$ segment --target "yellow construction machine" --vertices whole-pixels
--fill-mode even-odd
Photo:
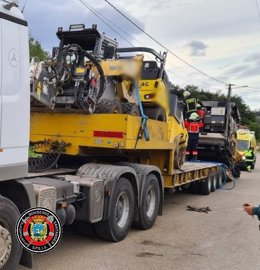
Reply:
[[[116,42],[99,33],[94,25],[91,29],[86,29],[81,25],[71,26],[69,31],[58,30],[57,34],[60,39],[60,44],[58,52],[52,61],[42,63],[33,83],[31,107],[31,148],[34,152],[41,153],[41,157],[30,159],[30,167],[32,171],[42,170],[55,164],[61,155],[75,159],[84,157],[88,160],[95,161],[107,160],[114,161],[127,161],[159,165],[162,172],[173,174],[174,168],[180,168],[184,160],[187,141],[187,133],[183,123],[182,113],[178,104],[177,97],[170,92],[167,76],[164,69],[166,54],[160,55],[150,49],[144,49],[154,53],[157,59],[161,61],[157,76],[151,76],[148,81],[150,87],[142,88],[146,83],[147,62],[143,60],[144,55],[138,55],[127,57],[121,57],[117,55],[123,51],[117,48]],[[139,51],[139,47],[133,51]]]
[[[167,52],[159,53],[151,48],[143,47],[132,47],[128,48],[117,48],[116,52],[120,53],[120,58],[127,53],[144,53],[146,57],[143,62],[141,76],[139,82],[138,81],[143,110],[145,115],[152,119],[169,123],[173,127],[169,129],[170,131],[170,138],[174,138],[175,142],[177,146],[174,155],[175,168],[180,168],[185,159],[185,151],[187,144],[187,132],[184,126],[182,107],[178,100],[177,96],[171,91],[171,83],[166,72],[165,68]]]
[[[149,58],[144,60],[142,70],[141,77],[139,81],[139,85],[141,98],[143,105],[145,114],[149,116],[149,118],[161,121],[168,121],[168,117],[170,113],[171,106],[170,101],[170,89],[171,85],[165,70],[165,66],[167,53],[159,54],[154,50],[150,48],[142,47],[132,47],[128,48],[117,48],[117,52],[121,54],[125,53],[129,53],[140,52],[148,54]]]
[[[65,31],[61,28],[58,29],[57,35],[60,40],[60,46],[56,49],[52,60],[40,62],[35,65],[34,71],[31,71],[32,83],[31,87],[32,107],[34,111],[41,110],[46,107],[52,112],[63,111],[90,113],[120,113],[123,111],[130,114],[138,115],[138,106],[133,81],[139,79],[143,60],[143,56],[137,56],[130,59],[118,60],[115,53],[117,42],[98,32],[95,25],[90,28],[86,29],[82,23],[78,25],[71,25],[69,31]]]

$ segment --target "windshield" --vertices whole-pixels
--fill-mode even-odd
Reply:
[[[238,140],[237,143],[237,149],[240,150],[244,151],[249,149],[249,142],[245,140]]]

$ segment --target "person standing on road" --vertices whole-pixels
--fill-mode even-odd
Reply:
[[[245,205],[244,203],[244,211],[246,211],[249,215],[254,216],[252,215],[257,215],[259,220],[260,220],[260,206],[256,207],[252,205],[246,203]]]

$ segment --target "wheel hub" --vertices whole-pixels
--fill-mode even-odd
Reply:
[[[129,215],[130,208],[129,203],[129,199],[126,193],[124,192],[122,192],[119,196],[117,200],[116,207],[116,219],[117,225],[121,228],[123,228],[125,225],[127,221],[127,219]]]
[[[213,175],[213,185],[215,189],[217,184],[217,179],[216,175]]]
[[[8,260],[10,256],[11,252],[12,245],[12,241],[10,232],[5,228],[0,225],[0,268],[4,266]]]
[[[147,193],[146,198],[146,213],[148,217],[151,217],[153,215],[156,203],[156,196],[155,191],[153,187],[150,187]]]
[[[210,176],[208,179],[208,189],[210,192],[212,185],[212,178]]]
[[[123,212],[123,206],[124,208],[123,203],[120,199],[120,201],[118,201],[117,210],[117,216],[119,220],[120,218],[121,217]]]

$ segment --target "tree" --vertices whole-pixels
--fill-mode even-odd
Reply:
[[[30,57],[37,57],[42,61],[48,59],[49,57],[48,53],[42,49],[41,45],[38,41],[31,37],[29,40],[29,45]]]

